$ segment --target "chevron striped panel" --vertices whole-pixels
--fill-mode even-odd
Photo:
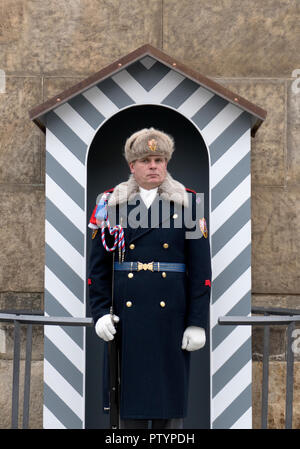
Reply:
[[[251,226],[250,123],[250,115],[187,77],[147,55],[46,114],[46,208],[45,315],[85,317],[86,274],[85,269],[86,208],[85,202],[86,186],[85,172],[88,148],[102,123],[123,109],[138,104],[156,104],[175,109],[194,123],[206,143],[210,162],[210,230],[213,276],[211,306],[211,428],[250,428],[252,419],[251,400],[251,331],[245,327],[222,327],[217,324],[218,317],[226,314],[249,315],[251,300]],[[78,328],[45,326],[44,391],[44,428],[84,428],[85,342],[85,330]]]

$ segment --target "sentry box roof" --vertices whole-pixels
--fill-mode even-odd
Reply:
[[[214,94],[250,113],[251,117],[251,136],[254,137],[258,128],[265,119],[267,114],[265,110],[237,94],[189,67],[158,49],[148,44],[146,44],[107,66],[89,77],[58,94],[45,102],[32,108],[29,112],[30,119],[45,133],[46,129],[45,122],[45,115],[64,103],[68,102],[92,87],[109,78],[114,79],[113,75],[117,75],[119,71],[127,70],[128,74],[134,78],[140,84],[142,88],[148,91],[152,89],[155,83],[159,82],[171,71],[179,73],[184,76],[182,83],[174,86],[173,95],[168,90],[167,95],[162,103],[172,106],[176,98],[176,90],[186,91],[186,98],[191,95],[192,91],[202,87]],[[135,104],[135,99],[130,97],[127,92],[126,98],[124,98],[124,106],[128,107],[130,104]],[[177,101],[184,101],[185,97],[182,92]],[[149,77],[145,76],[145,67],[148,71]]]

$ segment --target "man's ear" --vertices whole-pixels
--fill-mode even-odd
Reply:
[[[129,166],[131,173],[134,173],[134,162],[130,162],[129,165]]]

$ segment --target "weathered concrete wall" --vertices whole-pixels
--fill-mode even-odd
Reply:
[[[43,309],[44,229],[44,172],[45,140],[43,134],[28,120],[28,110],[145,43],[150,43],[269,111],[267,119],[252,141],[252,255],[253,305],[263,305],[300,307],[300,195],[299,191],[300,177],[300,95],[292,91],[293,70],[300,69],[300,40],[298,30],[300,14],[298,0],[274,0],[243,2],[235,0],[127,0],[50,0],[43,2],[36,0],[2,0],[0,4],[0,69],[6,73],[6,90],[0,96],[0,309]],[[9,333],[2,331],[0,335],[1,364],[0,375],[1,406],[0,411],[0,428],[9,427],[9,383],[11,379],[11,346]],[[31,427],[41,427],[42,375],[42,334],[37,330],[35,340],[39,349],[35,349],[34,376],[32,390],[35,403],[31,419]],[[286,387],[283,377],[284,361],[273,361],[272,381],[277,390]],[[278,395],[270,410],[270,425],[281,428],[282,418],[278,408],[282,406],[283,395]],[[260,361],[254,362],[254,410],[258,408]],[[299,427],[299,390],[296,384],[295,401],[296,417],[293,425]],[[254,340],[255,354],[261,353],[258,333]],[[254,425],[259,426],[256,412]]]

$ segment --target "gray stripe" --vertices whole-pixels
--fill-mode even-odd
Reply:
[[[243,112],[240,116],[229,125],[210,145],[211,166],[230,148],[251,126],[250,116],[247,112]]]
[[[169,105],[175,108],[177,108],[193,94],[199,87],[200,86],[191,80],[186,78],[160,103]]]
[[[57,185],[75,202],[76,202],[81,209],[84,209],[84,189],[57,161],[47,150],[46,152],[46,172]]]
[[[232,169],[229,173],[227,173],[219,183],[212,189],[211,194],[211,205],[212,211],[226,198],[227,198],[230,193],[249,175],[250,171],[251,158],[250,157],[250,150]]]
[[[83,375],[59,349],[44,335],[44,342],[45,358],[61,375],[82,397],[83,394]]]
[[[63,307],[63,305],[59,303],[53,295],[45,288],[44,292],[45,300],[45,312],[50,316],[69,317],[73,316]],[[64,330],[75,343],[83,350],[83,329],[79,327],[71,326],[61,326]]]
[[[241,299],[226,315],[235,316],[248,316],[251,311],[251,290],[244,295]],[[223,340],[228,337],[228,335],[237,327],[233,325],[231,326],[221,326],[217,324],[212,328],[212,350],[214,351]]]
[[[223,411],[213,423],[213,429],[230,429],[233,425],[252,405],[252,391],[251,384],[249,384],[237,398]]]
[[[156,62],[156,60],[149,56],[146,56],[139,60],[141,64],[142,63],[146,68],[146,69],[150,69]]]
[[[97,86],[115,105],[121,109],[122,108],[134,103],[134,102],[123,89],[110,78],[108,78],[98,84]]]
[[[147,91],[150,91],[157,83],[163,79],[170,70],[167,66],[164,65],[159,62],[155,62],[150,69],[146,69],[144,65],[140,61],[136,61],[138,62],[132,64],[128,67],[126,69],[129,74]]]
[[[228,102],[229,101],[225,100],[217,95],[214,95],[204,106],[200,108],[194,116],[192,116],[192,120],[196,123],[201,130],[212,121],[219,112],[227,106]]]
[[[70,266],[66,264],[50,246],[46,242],[45,249],[45,261],[46,265],[63,283],[82,303],[83,301],[84,283],[82,279],[72,270]],[[59,300],[63,301],[63,298],[56,298]]]
[[[82,421],[56,394],[45,382],[44,385],[44,404],[63,425],[68,429],[82,429]]]
[[[83,257],[84,255],[84,236],[82,232],[59,210],[50,199],[46,197],[46,218],[55,228]]]
[[[73,132],[59,116],[52,111],[50,111],[46,117],[47,127],[67,148],[85,165],[85,156],[87,148],[86,143],[81,140],[78,135]]]
[[[235,281],[237,279],[248,269],[251,264],[251,242],[226,268],[222,271],[212,283],[212,303],[215,303],[218,299]]]
[[[92,128],[97,129],[99,125],[103,122],[105,118],[81,93],[69,101],[69,103],[72,107]]]
[[[251,198],[248,198],[235,212],[212,236],[211,244],[212,250],[212,257],[224,246],[226,245],[231,238],[235,236],[238,231],[251,219]]]
[[[212,381],[213,388],[212,389],[212,397],[215,397],[236,374],[252,359],[251,346],[251,335],[228,360],[221,366],[213,376]]]

